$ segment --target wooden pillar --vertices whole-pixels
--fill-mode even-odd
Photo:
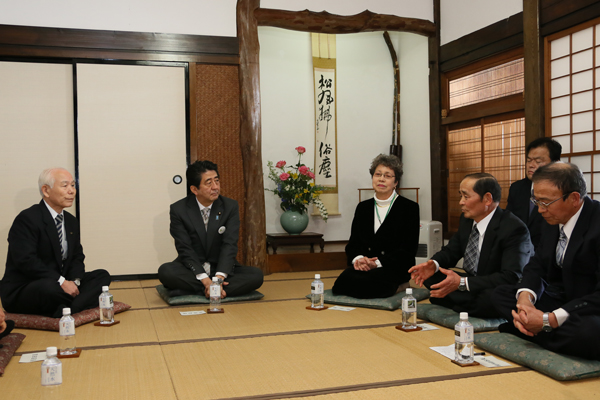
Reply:
[[[259,48],[257,24],[254,12],[260,5],[260,0],[238,0],[237,7],[237,28],[239,41],[240,61],[239,71],[240,91],[240,139],[242,154],[246,198],[245,207],[245,218],[242,222],[245,226],[244,244],[246,249],[246,256],[245,265],[260,267],[264,274],[269,274],[266,258],[266,228],[264,202],[264,185],[262,171],[260,95],[259,68]]]
[[[544,115],[545,110],[544,106],[543,65],[543,54],[542,39],[540,36],[540,4],[539,0],[523,0],[524,64],[524,74],[525,118],[525,136],[526,144],[537,138],[545,136]]]

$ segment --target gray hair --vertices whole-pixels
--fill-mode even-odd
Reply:
[[[369,172],[373,178],[374,173],[378,166],[382,165],[394,171],[395,179],[395,183],[399,182],[403,174],[403,165],[397,156],[391,155],[379,154],[372,162]]]
[[[532,177],[532,181],[535,183],[544,180],[548,181],[559,189],[565,195],[575,192],[579,193],[581,198],[585,197],[587,195],[586,182],[582,172],[576,164],[561,162],[563,161],[558,161],[546,165],[537,169]]]
[[[42,187],[46,185],[53,188],[55,182],[55,178],[54,173],[59,170],[67,170],[59,167],[54,167],[56,168],[51,168],[43,170],[39,176],[38,180],[38,184],[40,195],[44,198],[43,190],[42,192]]]

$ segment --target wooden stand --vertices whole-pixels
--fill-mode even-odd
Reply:
[[[207,314],[215,314],[224,313],[224,310],[222,309],[218,310],[214,310],[208,309],[207,312]]]
[[[76,353],[68,355],[62,355],[60,354],[60,350],[58,350],[57,354],[57,358],[61,359],[66,358],[79,358],[80,354],[81,354],[82,350],[81,348],[76,348]]]
[[[424,328],[416,326],[418,327],[414,328],[415,329],[406,329],[401,326],[403,325],[399,325],[395,327],[395,328],[404,332],[409,332],[407,333],[413,332],[417,332],[422,330]]]
[[[320,247],[320,252],[324,253],[324,243],[323,234],[311,232],[304,232],[298,235],[292,235],[285,233],[267,233],[267,253],[269,245],[273,248],[273,254],[277,254],[277,248],[281,245],[286,245],[288,246],[310,244],[310,253],[314,253],[314,244],[318,244]]]
[[[327,305],[322,308],[314,308],[310,306],[307,306],[306,308],[307,310],[320,311],[328,309]]]
[[[481,364],[475,361],[473,363],[463,364],[465,363],[460,363],[455,360],[451,360],[451,362],[462,367],[475,366],[479,365]]]
[[[120,321],[116,321],[116,319],[114,322],[107,324],[103,324],[99,321],[94,323],[94,326],[110,327],[116,325],[120,323]]]

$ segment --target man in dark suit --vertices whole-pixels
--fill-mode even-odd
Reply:
[[[586,197],[586,182],[579,168],[573,164],[557,162],[538,169],[533,176],[533,200],[539,208],[541,214],[550,226],[544,229],[540,243],[535,255],[525,267],[520,284],[499,286],[493,293],[492,299],[501,315],[510,321],[500,326],[501,331],[516,334],[553,351],[600,361],[600,252],[600,203]]]
[[[526,148],[526,177],[511,184],[509,191],[508,200],[506,208],[514,214],[526,224],[530,232],[531,241],[536,249],[540,240],[543,228],[548,226],[543,217],[539,214],[538,209],[530,200],[531,195],[532,183],[531,179],[535,171],[540,167],[559,160],[561,156],[562,146],[556,141],[547,137],[535,139]]]
[[[14,221],[9,232],[8,240],[9,244],[5,274],[0,286],[0,294],[4,308],[9,312],[61,317],[63,307],[70,307],[73,314],[97,306],[102,286],[110,285],[111,277],[104,269],[85,273],[84,256],[80,241],[79,224],[75,217],[63,209],[72,206],[76,192],[75,181],[69,172],[60,168],[44,170],[38,180],[40,192],[43,198],[41,202],[21,212]]]
[[[491,290],[501,284],[516,283],[521,276],[522,270],[532,254],[533,250],[526,225],[508,211],[504,211],[498,207],[501,196],[501,188],[493,176],[485,173],[468,174],[460,184],[461,206],[462,213],[458,231],[443,248],[428,261],[409,269],[415,282],[421,286],[425,284],[431,291],[430,303],[450,308],[458,312],[467,312],[471,315],[479,317],[496,317],[497,313],[490,299]],[[464,257],[464,273],[457,273],[449,269],[456,266],[457,262]]]
[[[175,241],[178,257],[173,261],[161,265],[158,271],[159,278],[165,287],[171,290],[171,296],[202,292],[208,299],[211,277],[218,277],[222,284],[222,297],[243,295],[259,288],[263,281],[262,271],[256,267],[242,266],[236,261],[240,222],[238,203],[234,200],[221,196],[219,175],[217,165],[209,161],[197,161],[188,167],[185,175],[192,194],[170,206],[170,232]]]

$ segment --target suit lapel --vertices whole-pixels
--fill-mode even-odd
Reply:
[[[194,196],[189,196],[186,206],[187,210],[190,220],[196,231],[201,241],[202,246],[206,249],[207,247],[207,235],[203,220],[197,200]]]
[[[207,232],[207,253],[210,248],[214,239],[216,234],[218,234],[219,225],[220,225],[224,209],[223,206],[223,202],[220,196],[212,205],[211,210],[209,217]]]
[[[56,261],[60,269],[62,265],[61,245],[59,241],[58,234],[55,222],[43,199],[40,204],[41,209],[46,232],[52,245]],[[63,222],[64,225],[64,219]]]
[[[566,251],[563,258],[563,268],[570,268],[572,264],[575,255],[583,243],[584,234],[588,231],[590,225],[592,208],[588,197],[586,197],[584,201],[583,210],[582,210],[569,240]],[[557,238],[556,242],[558,242]]]
[[[482,245],[478,262],[478,266],[477,273],[479,274],[484,271],[489,259],[491,252],[491,250],[496,240],[497,234],[497,230],[499,226],[502,215],[502,209],[497,207],[489,223],[484,235],[484,239]]]

